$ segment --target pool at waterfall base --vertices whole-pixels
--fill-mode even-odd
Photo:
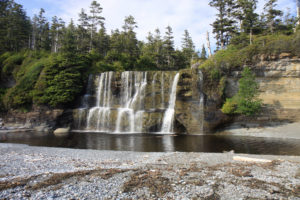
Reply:
[[[152,152],[216,152],[228,152],[233,150],[235,153],[256,154],[281,155],[300,155],[300,140],[294,139],[268,138],[241,136],[227,136],[205,135],[177,135],[152,133],[126,134],[125,133],[119,134],[92,132],[73,132],[64,137],[57,137],[52,134],[42,135],[40,133],[32,132],[26,132],[22,133],[9,133],[0,135],[0,143],[14,143],[27,144],[33,146],[56,147],[83,149],[108,150],[121,151]]]

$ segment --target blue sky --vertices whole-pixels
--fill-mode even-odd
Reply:
[[[180,47],[182,36],[185,29],[189,31],[197,48],[200,49],[205,40],[206,31],[212,32],[211,24],[215,17],[216,11],[208,5],[209,1],[197,0],[98,0],[98,1],[103,9],[103,15],[106,19],[105,24],[108,31],[122,27],[125,16],[133,15],[138,23],[137,36],[140,40],[144,40],[149,31],[154,32],[155,28],[159,28],[163,34],[166,26],[170,25],[173,29],[176,47]],[[69,22],[71,18],[76,21],[81,8],[84,8],[88,12],[91,1],[81,0],[14,0],[18,3],[22,5],[27,13],[31,17],[39,12],[40,8],[44,8],[46,12],[45,15],[49,20],[55,15],[62,18],[64,21]],[[296,0],[278,0],[278,8],[282,10],[291,9],[291,14],[296,12]],[[258,12],[259,14],[262,10],[265,0],[259,0],[258,7]],[[212,43],[214,43],[213,35],[211,34]]]

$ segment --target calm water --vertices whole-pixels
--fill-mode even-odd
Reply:
[[[201,136],[173,135],[139,134],[118,134],[90,133],[73,133],[66,137],[56,137],[53,135],[41,136],[34,133],[23,133],[19,134],[14,134],[9,137],[0,136],[0,142],[4,143],[16,143],[27,144],[33,146],[60,147],[83,149],[111,150],[124,151],[153,152],[171,152],[175,151],[184,152],[220,152],[233,150],[237,153],[258,154],[287,155],[300,155],[300,140],[290,139],[262,138],[249,137],[227,136],[199,135]]]

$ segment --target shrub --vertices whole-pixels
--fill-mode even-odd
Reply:
[[[45,64],[46,60],[47,59],[41,59],[43,60],[36,61],[33,65],[29,66],[28,65],[27,73],[26,73],[18,80],[16,85],[8,90],[4,98],[4,104],[6,108],[25,108],[29,107],[32,103],[32,91],[37,80]]]
[[[8,75],[12,73],[15,69],[17,66],[21,65],[24,58],[23,55],[19,54],[15,54],[8,57],[8,58],[3,61],[3,65],[2,72],[3,74]]]
[[[237,102],[235,102],[232,98],[228,98],[224,104],[221,110],[224,114],[234,114],[237,107]]]
[[[255,114],[259,112],[261,107],[261,100],[257,98],[258,94],[258,84],[255,80],[255,76],[247,66],[243,71],[242,73],[242,77],[239,81],[239,88],[238,92],[233,98],[227,99],[225,103],[222,108],[222,112],[226,114],[231,114],[235,113],[247,115],[251,115]]]

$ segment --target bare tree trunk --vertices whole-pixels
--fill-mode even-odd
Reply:
[[[207,38],[206,36],[207,41],[207,45],[209,57],[213,56],[212,55],[211,49],[209,36],[209,32],[207,30]]]

